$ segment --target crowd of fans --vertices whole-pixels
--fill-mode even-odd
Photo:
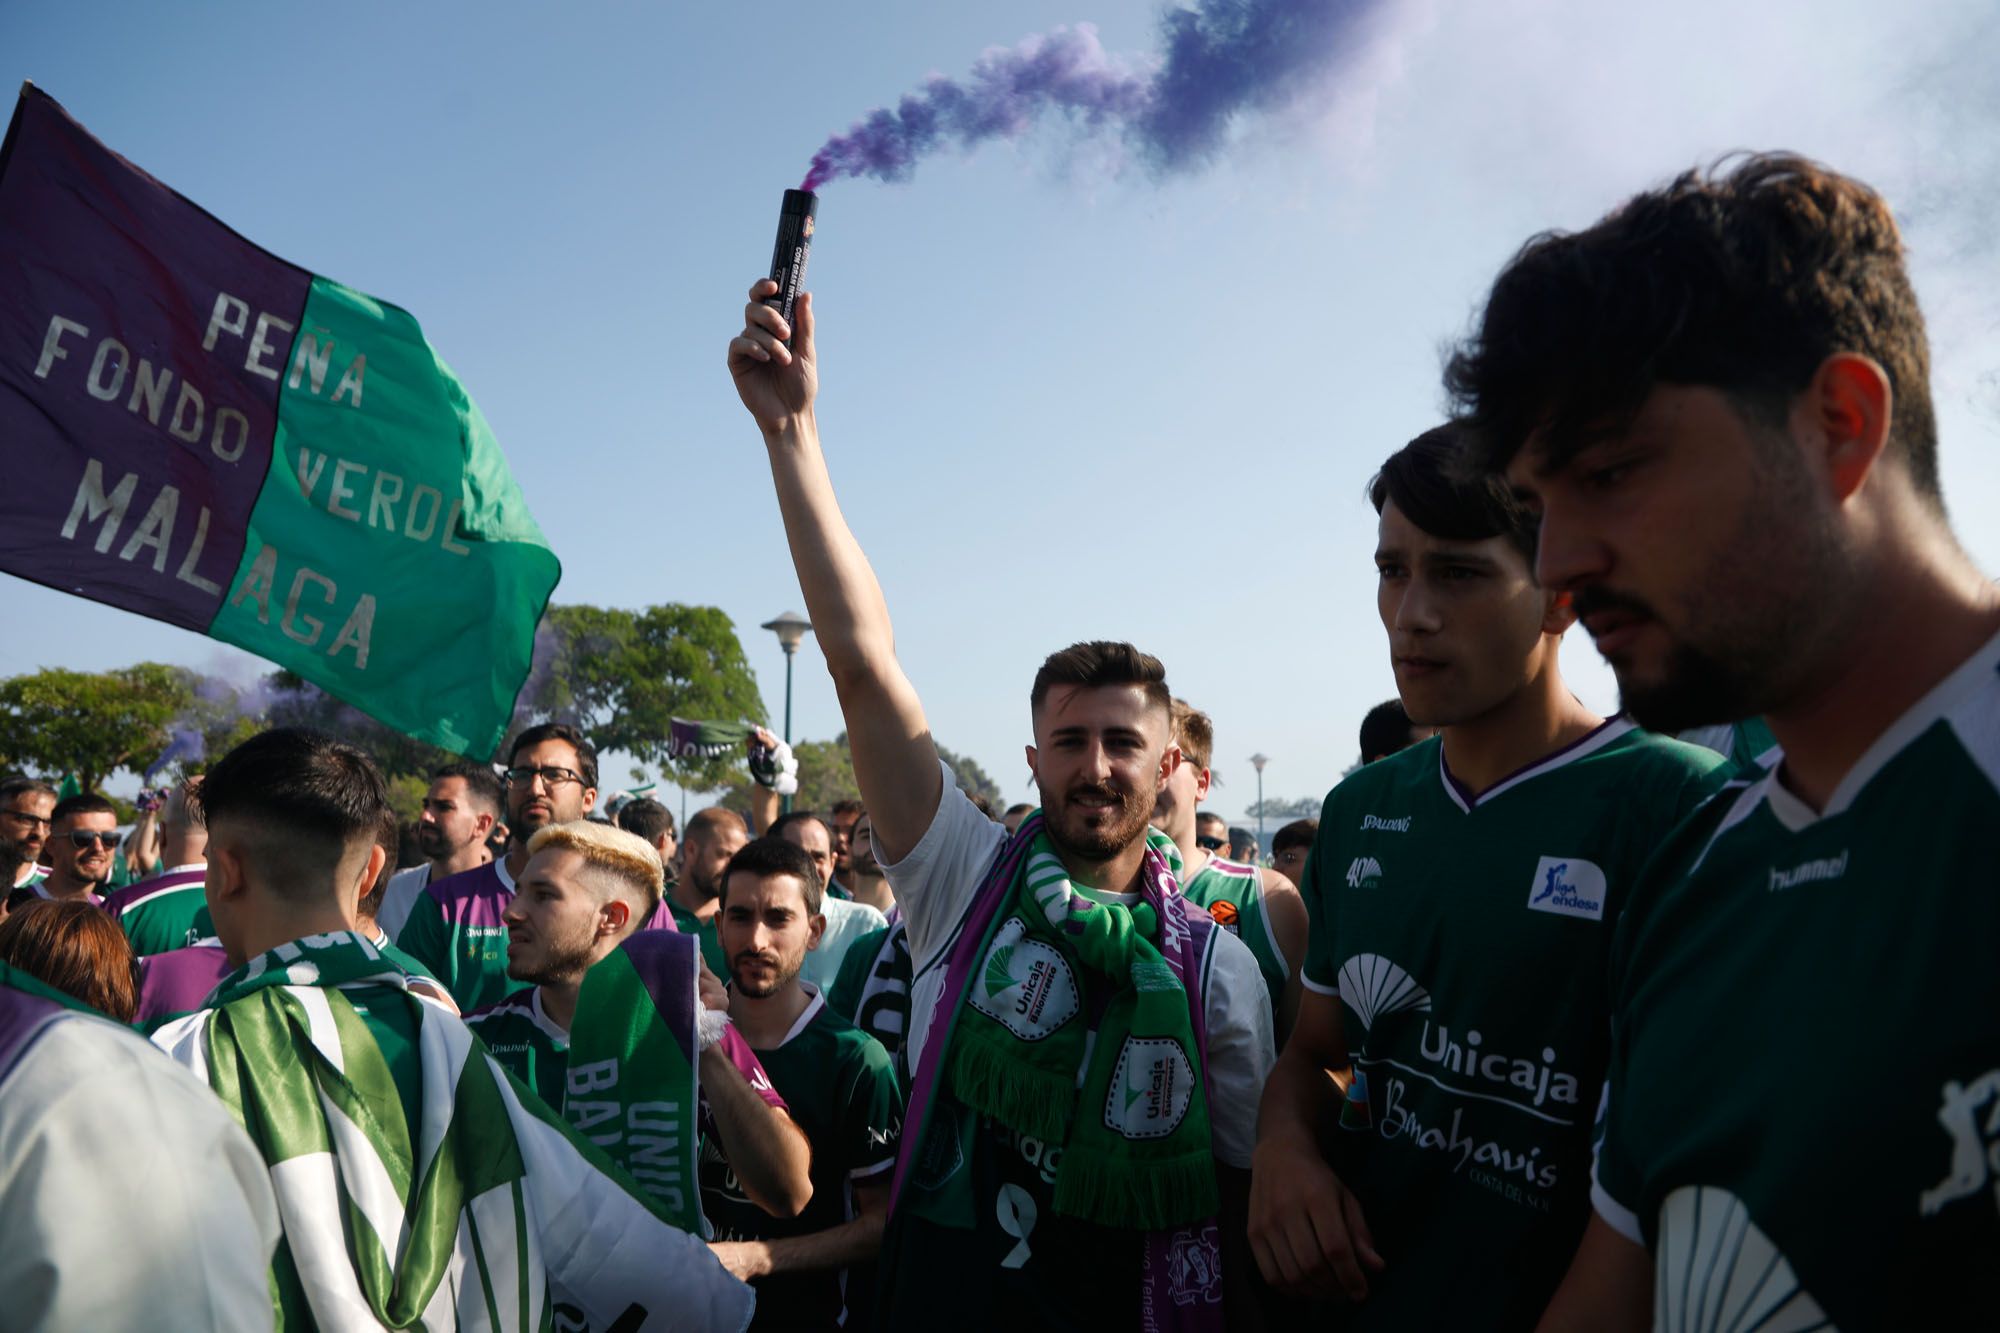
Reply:
[[[1125,642],[1078,642],[1047,656],[1028,691],[1036,801],[997,812],[959,789],[899,662],[884,594],[841,512],[818,440],[812,300],[787,324],[755,285],[728,364],[765,441],[787,540],[847,723],[858,792],[824,811],[706,807],[685,820],[644,796],[603,803],[590,741],[558,721],[513,736],[498,766],[461,761],[434,773],[414,827],[399,826],[370,756],[313,731],[266,730],[173,789],[128,839],[109,800],[20,776],[0,785],[0,1278],[10,1327],[1518,1329],[1991,1326],[2000,1197],[2000,1019],[1990,961],[2000,930],[1988,847],[2000,773],[2000,598],[1952,540],[1939,494],[1923,329],[1887,206],[1862,184],[1795,157],[1682,176],[1580,233],[1536,237],[1508,265],[1446,375],[1459,415],[1392,452],[1371,479],[1379,610],[1399,693],[1362,720],[1357,768],[1263,849],[1207,809],[1214,722],[1170,690],[1163,661]],[[1617,672],[1627,712],[1599,717],[1564,686],[1558,648],[1579,620]]]

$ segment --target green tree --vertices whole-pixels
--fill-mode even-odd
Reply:
[[[111,671],[90,673],[53,668],[0,681],[0,751],[13,763],[51,776],[74,771],[84,790],[95,791],[117,770],[149,762],[169,745],[169,728],[188,702],[188,690],[177,669],[151,662]]]
[[[1005,806],[1004,796],[1000,787],[975,760],[968,756],[959,756],[939,743],[936,748],[941,759],[953,771],[958,786],[972,796],[983,796],[997,811]]]
[[[1254,819],[1261,814],[1266,818],[1290,819],[1316,817],[1324,804],[1321,798],[1303,797],[1290,799],[1271,797],[1260,803],[1252,801],[1245,811],[1246,817]]]
[[[667,772],[675,783],[696,791],[725,785],[742,766],[741,756],[676,760],[666,753],[671,718],[763,722],[766,716],[756,680],[730,618],[718,609],[669,603],[636,611],[580,605],[551,607],[538,643],[538,659],[516,707],[516,726],[557,719],[578,726],[601,752],[619,750]]]

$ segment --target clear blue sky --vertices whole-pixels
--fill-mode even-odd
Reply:
[[[1051,126],[1022,141],[930,160],[909,183],[838,182],[825,195],[810,277],[820,307],[824,437],[845,505],[888,590],[903,658],[943,743],[974,755],[1016,797],[1026,796],[1027,683],[1044,653],[1078,637],[1128,637],[1165,658],[1175,689],[1215,716],[1226,813],[1254,792],[1248,754],[1265,751],[1270,795],[1320,795],[1352,759],[1360,713],[1394,690],[1372,597],[1373,518],[1361,490],[1378,460],[1437,419],[1439,346],[1463,330],[1499,263],[1535,229],[1583,225],[1630,191],[1733,147],[1795,147],[1876,182],[1903,212],[1933,333],[1946,488],[1962,537],[1988,571],[2000,568],[2000,243],[2000,90],[1989,70],[2000,20],[1975,3],[1605,6],[1590,0],[1388,5],[1388,35],[1306,108],[1237,125],[1233,147],[1209,169],[1159,183]],[[565,570],[557,600],[628,606],[668,600],[719,605],[737,621],[775,717],[782,707],[783,658],[758,623],[800,603],[759,445],[722,368],[745,288],[768,260],[778,198],[825,136],[934,73],[962,74],[982,50],[1062,23],[1095,22],[1108,49],[1143,58],[1155,45],[1154,0],[1029,0],[1005,6],[524,4],[166,5],[18,0],[0,8],[0,61],[53,94],[103,140],[280,256],[411,309],[480,402]],[[248,675],[258,664],[208,640],[0,576],[0,676],[54,664],[94,670],[151,658]],[[810,643],[799,658],[795,736],[827,737],[841,727],[822,661]],[[1587,641],[1576,635],[1565,664],[1585,701],[1608,710],[1616,692]]]

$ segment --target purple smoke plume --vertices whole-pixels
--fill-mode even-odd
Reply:
[[[205,757],[205,739],[199,730],[188,727],[176,727],[172,729],[169,746],[142,773],[142,786],[151,787],[157,773],[170,763],[179,760],[190,759],[198,761]]]
[[[962,81],[936,77],[892,108],[877,109],[843,135],[834,136],[815,154],[801,188],[813,191],[839,178],[869,175],[888,181],[908,179],[917,161],[948,142],[968,149],[990,138],[1019,136],[1044,112],[1057,109],[1086,131],[1118,129],[1150,166],[1162,173],[1200,164],[1221,147],[1238,113],[1279,110],[1333,75],[1343,54],[1360,41],[1362,27],[1389,0],[1196,0],[1194,7],[1172,9],[1162,17],[1163,52],[1136,68],[1104,52],[1094,27],[1083,23],[985,52]]]

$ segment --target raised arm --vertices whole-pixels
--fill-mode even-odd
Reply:
[[[728,365],[742,401],[763,433],[785,529],[813,628],[827,662],[846,722],[856,777],[884,861],[895,862],[909,853],[928,827],[937,808],[942,781],[936,751],[918,696],[897,661],[888,609],[875,574],[841,514],[820,446],[813,407],[818,383],[811,295],[798,299],[796,330],[761,301],[778,290],[768,278],[752,286],[743,331],[728,344]]]

